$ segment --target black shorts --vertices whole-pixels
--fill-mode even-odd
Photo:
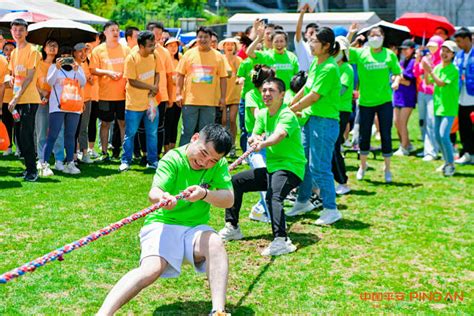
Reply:
[[[111,122],[115,120],[115,119],[120,120],[125,120],[125,100],[121,101],[107,101],[99,100],[98,111],[98,118],[102,121],[107,122]]]

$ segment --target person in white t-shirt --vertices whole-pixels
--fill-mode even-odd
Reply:
[[[299,18],[297,24],[294,40],[295,52],[298,58],[299,66],[300,70],[307,71],[312,63],[314,57],[311,53],[311,51],[308,43],[310,38],[315,34],[320,27],[315,23],[311,23],[307,24],[305,29],[304,36],[304,41],[302,38],[302,33],[303,21],[305,12],[313,12],[313,9],[306,3],[301,9]]]

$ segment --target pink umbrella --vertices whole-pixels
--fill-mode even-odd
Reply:
[[[12,12],[4,15],[0,18],[0,26],[9,27],[11,22],[16,19],[22,19],[29,23],[33,23],[45,21],[50,19],[51,18],[47,16],[39,13],[31,12]]]

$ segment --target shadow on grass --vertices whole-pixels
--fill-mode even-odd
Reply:
[[[470,173],[463,173],[457,172],[452,176],[457,177],[463,177],[470,178],[474,177],[474,174]]]
[[[348,195],[352,195],[369,196],[376,195],[376,192],[372,191],[360,190],[351,190],[348,194]]]
[[[186,301],[182,302],[176,302],[165,305],[159,307],[153,312],[153,316],[171,315],[175,315],[179,316],[183,315],[209,315],[212,309],[212,305],[210,301]],[[227,305],[226,307],[227,311],[234,315],[256,315],[253,309],[249,307],[239,305],[240,301],[237,305]]]
[[[20,180],[16,181],[0,181],[0,190],[5,189],[17,188],[22,187],[22,185],[20,181],[24,181],[23,180]]]
[[[288,229],[288,235],[293,243],[296,244],[298,249],[304,248],[315,244],[321,240],[317,235],[310,233],[302,233],[291,231],[291,226]],[[271,242],[274,238],[272,234],[268,233],[269,234],[264,234],[253,236],[244,237],[242,240],[244,241],[259,240],[263,239]]]
[[[423,186],[423,184],[419,183],[412,183],[396,182],[396,181],[389,183],[387,183],[383,181],[376,181],[368,179],[363,181],[376,185],[381,185],[399,187],[409,187],[414,188]]]
[[[318,226],[321,227],[326,227],[339,229],[352,230],[361,230],[370,228],[370,224],[358,220],[354,220],[343,218],[332,225]],[[314,221],[318,219],[320,216],[314,212],[309,213],[305,214],[303,218],[300,217],[302,224],[315,225]],[[338,210],[342,210],[341,206],[338,205]],[[293,240],[293,237],[290,238]]]

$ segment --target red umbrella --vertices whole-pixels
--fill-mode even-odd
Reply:
[[[448,32],[448,36],[454,35],[455,30],[454,26],[449,22],[447,18],[427,13],[405,13],[398,19],[394,22],[395,24],[407,26],[410,30],[413,36],[425,38],[429,38],[435,35],[435,30],[440,27],[446,29]]]
[[[33,23],[45,21],[50,19],[50,17],[39,13],[31,12],[11,12],[13,13],[8,13],[4,15],[0,18],[0,25],[9,27],[11,22],[16,19],[22,19],[29,23]]]

